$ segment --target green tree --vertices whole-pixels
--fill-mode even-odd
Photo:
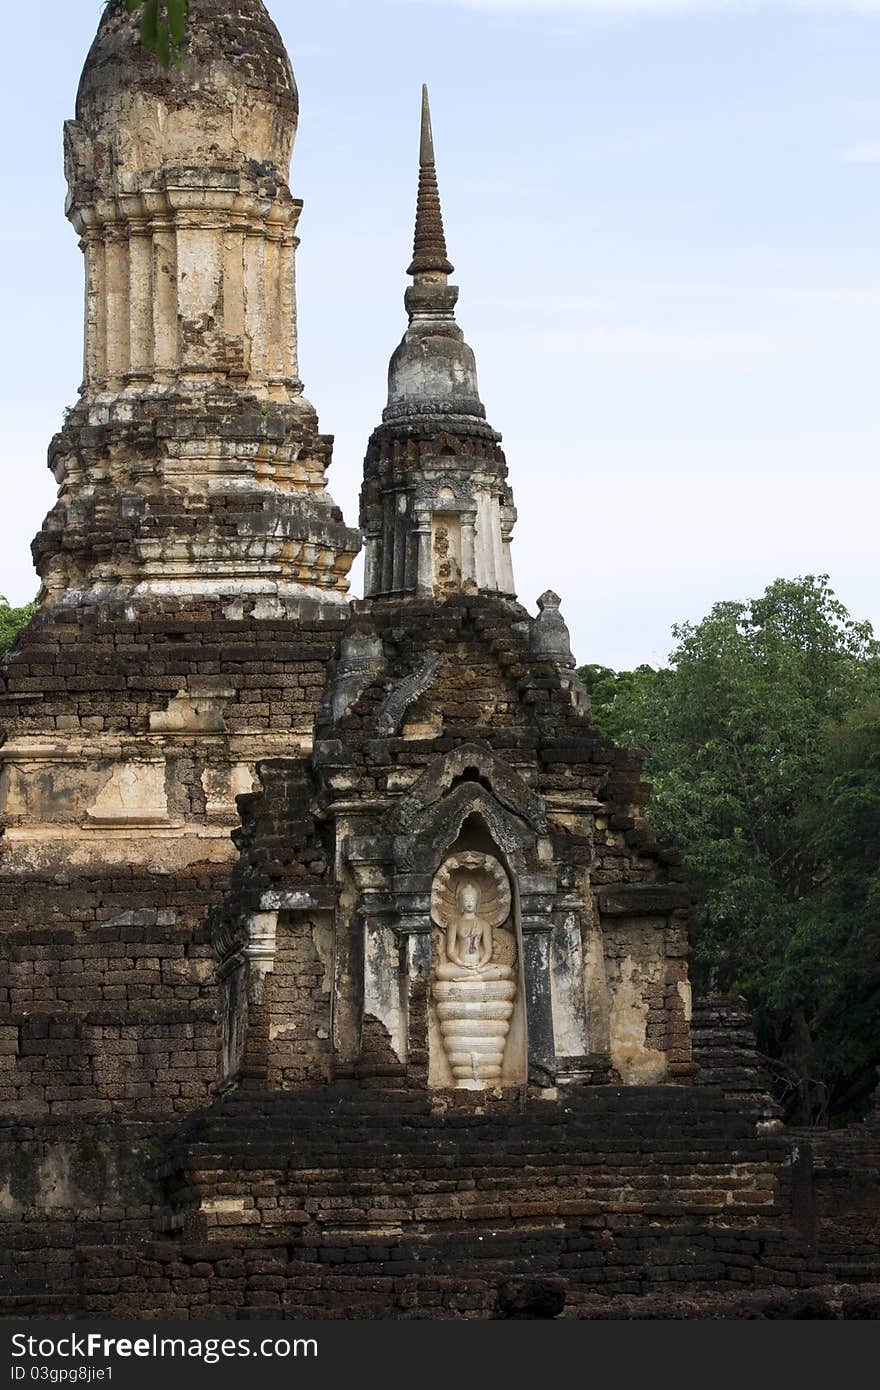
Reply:
[[[657,833],[680,844],[698,900],[693,961],[695,983],[706,992],[742,991],[751,1003],[791,1119],[822,1124],[830,1115],[852,1116],[872,1088],[880,1048],[880,651],[868,623],[855,623],[821,576],[794,581],[778,580],[752,603],[720,602],[702,622],[674,628],[677,645],[666,669],[616,673],[589,667],[582,674],[594,693],[594,720],[606,735],[646,749],[646,772],[655,789],[649,814]]]
[[[5,597],[0,596],[0,656],[9,649],[19,632],[30,620],[36,610],[35,604],[31,604],[17,608],[11,608]]]
[[[579,669],[578,673],[590,696],[593,721],[602,732],[619,742],[623,739],[617,735],[625,733],[628,726],[624,711],[628,709],[628,698],[639,686],[641,682],[650,682],[660,674],[648,666],[642,666],[633,671],[617,672],[610,668],[600,665],[588,665]]]

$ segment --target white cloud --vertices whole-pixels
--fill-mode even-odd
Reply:
[[[853,13],[880,14],[880,0],[415,0],[416,3],[450,4],[462,7],[500,13],[577,13],[601,15],[607,17],[635,15],[666,15],[773,8],[784,8],[802,10],[830,10]]]

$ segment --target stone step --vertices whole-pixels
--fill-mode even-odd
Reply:
[[[207,1169],[241,1162],[249,1168],[263,1167],[276,1170],[343,1168],[347,1171],[382,1168],[387,1172],[389,1161],[398,1169],[424,1170],[454,1166],[460,1170],[499,1171],[528,1168],[582,1171],[606,1167],[637,1169],[648,1165],[660,1173],[664,1165],[674,1170],[701,1165],[731,1167],[780,1160],[780,1150],[754,1145],[681,1145],[674,1148],[659,1144],[636,1148],[630,1144],[609,1142],[593,1148],[555,1150],[536,1147],[515,1151],[488,1143],[474,1147],[429,1145],[421,1148],[392,1142],[339,1144],[329,1148],[302,1142],[277,1140],[265,1143],[256,1141],[213,1145],[195,1144],[185,1149],[175,1148],[163,1168],[169,1173],[182,1163]]]

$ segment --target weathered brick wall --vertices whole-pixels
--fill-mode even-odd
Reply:
[[[331,1043],[332,989],[332,934],[330,928],[313,922],[285,919],[282,915],[274,970],[269,979],[267,1008],[271,1019],[268,1059],[267,1082],[270,1087],[291,1088],[322,1079],[329,1080],[333,1072]]]
[[[171,1197],[193,1235],[224,1240],[242,1226],[307,1244],[345,1242],[402,1229],[415,1237],[456,1226],[479,1231],[569,1222],[595,1233],[642,1229],[651,1218],[661,1230],[689,1223],[745,1229],[784,1223],[789,1206],[788,1143],[782,1135],[756,1137],[753,1126],[717,1090],[697,1088],[679,1094],[667,1088],[572,1087],[556,1102],[531,1100],[524,1109],[516,1092],[494,1101],[457,1091],[433,1098],[420,1087],[367,1091],[356,1082],[321,1090],[286,1093],[243,1090],[185,1124],[163,1160]]]
[[[179,1127],[80,1125],[64,1120],[7,1128],[0,1137],[0,1246],[0,1315],[170,1317],[498,1316],[507,1281],[559,1280],[568,1317],[684,1317],[877,1316],[876,1266],[849,1258],[845,1220],[836,1250],[810,1242],[792,1219],[791,1159],[799,1137],[780,1132],[763,1137],[719,1089],[573,1087],[556,1103],[510,1097],[487,1106],[464,1094],[432,1100],[419,1088],[373,1088],[353,1083],[286,1093],[244,1089]]]
[[[27,886],[28,911],[8,906],[0,912],[5,963],[2,1011],[4,1051],[0,1085],[0,1115],[40,1112],[57,1115],[184,1111],[207,1102],[217,1073],[217,990],[214,959],[203,917],[224,882],[215,865],[200,878],[131,876],[124,885],[94,878],[68,888],[31,882]],[[127,905],[148,901],[164,904],[156,909],[134,909]],[[91,901],[89,908],[72,907],[72,901]],[[28,919],[45,925],[27,928]]]
[[[566,1319],[717,1318],[876,1318],[880,1309],[880,1286],[840,1287],[773,1265],[772,1242],[718,1241],[715,1249],[705,1245],[698,1271],[711,1277],[711,1286],[693,1282],[694,1240],[684,1236],[680,1246],[651,1268],[651,1252],[643,1247],[640,1268],[654,1283],[654,1293],[641,1294],[642,1281],[620,1270],[604,1284],[592,1277],[582,1284],[573,1270],[591,1267],[582,1243],[547,1233],[532,1239],[497,1239],[477,1249],[451,1236],[445,1243],[446,1258],[436,1273],[424,1271],[424,1251],[402,1245],[397,1250],[361,1248],[362,1260],[347,1260],[343,1251],[330,1251],[328,1259],[293,1256],[284,1245],[259,1249],[239,1244],[217,1247],[155,1245],[128,1253],[84,1248],[80,1266],[79,1316],[135,1316],[140,1318],[333,1319],[389,1318],[478,1319],[510,1317],[509,1285],[525,1287],[527,1309],[530,1289],[536,1290],[540,1307],[548,1283],[557,1297],[552,1301]],[[765,1255],[763,1274],[753,1289],[724,1280],[724,1260],[733,1260],[729,1268],[742,1270],[753,1252]]]
[[[809,1176],[811,1189],[807,1194],[808,1209],[806,1214],[812,1222],[816,1247],[823,1257],[834,1263],[844,1278],[880,1280],[880,1094],[878,1090],[872,1111],[864,1122],[841,1130],[799,1130],[791,1132]]]
[[[150,714],[165,709],[168,702],[194,679],[219,677],[234,691],[223,706],[227,732],[292,730],[310,737],[328,661],[348,611],[342,608],[338,621],[248,619],[229,620],[224,606],[185,607],[173,601],[154,601],[150,614],[133,621],[124,611],[99,618],[81,609],[55,609],[38,615],[0,666],[0,719],[6,738],[29,733],[76,732],[148,733]]]
[[[149,1233],[160,1236],[168,1227],[168,1207],[155,1170],[161,1146],[160,1127],[129,1118],[115,1123],[99,1113],[89,1117],[57,1113],[51,1116],[0,1120],[0,1305],[6,1313],[33,1302],[49,1314],[77,1294],[79,1247],[84,1243],[106,1244],[137,1242]]]
[[[739,996],[700,998],[694,1001],[691,1032],[697,1084],[718,1087],[741,1108],[743,1114],[753,1114],[759,1120],[766,1122],[778,1121],[782,1111],[770,1094],[770,1077],[765,1064],[758,1052],[752,1014],[745,999]]]
[[[696,1290],[669,1283],[648,1294],[585,1288],[563,1277],[539,1273],[512,1275],[492,1268],[475,1272],[473,1262],[455,1274],[414,1273],[411,1260],[400,1260],[392,1274],[367,1273],[357,1265],[313,1263],[290,1258],[286,1246],[254,1248],[242,1244],[208,1248],[157,1243],[129,1251],[98,1246],[81,1248],[73,1283],[51,1296],[20,1295],[2,1306],[6,1317],[120,1317],[218,1320],[487,1319],[560,1316],[566,1320],[697,1319],[726,1320],[837,1320],[876,1319],[880,1314],[880,1285],[793,1285],[768,1278],[757,1290],[736,1286]],[[529,1263],[528,1251],[507,1249],[518,1272]]]
[[[229,835],[238,821],[231,769],[254,767],[259,758],[308,746],[329,655],[337,639],[340,621],[227,621],[217,606],[185,607],[157,603],[150,617],[57,610],[38,616],[0,667],[0,726],[4,740],[2,780],[4,837],[0,843],[0,1050],[0,1114],[180,1113],[206,1103],[218,1078],[218,1014],[220,991],[208,926],[209,910],[222,902],[236,853]],[[164,807],[154,830],[113,816],[90,824],[96,797],[118,768],[139,770],[144,756],[159,763],[155,792]],[[181,727],[167,727],[166,708],[181,692],[189,699]]]

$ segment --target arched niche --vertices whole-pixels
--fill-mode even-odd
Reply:
[[[548,832],[545,804],[516,771],[484,744],[473,740],[436,759],[399,802],[394,817],[392,894],[395,902],[396,932],[405,944],[402,956],[405,977],[406,1018],[401,1022],[409,1056],[424,1055],[428,1063],[428,1008],[434,969],[430,905],[434,879],[441,865],[465,836],[476,835],[499,858],[509,878],[515,910],[520,966],[518,998],[522,998],[525,1017],[523,1032],[529,1085],[547,1087],[555,1084],[556,1066],[550,962],[550,942],[558,884],[555,866],[538,852],[538,840]]]

